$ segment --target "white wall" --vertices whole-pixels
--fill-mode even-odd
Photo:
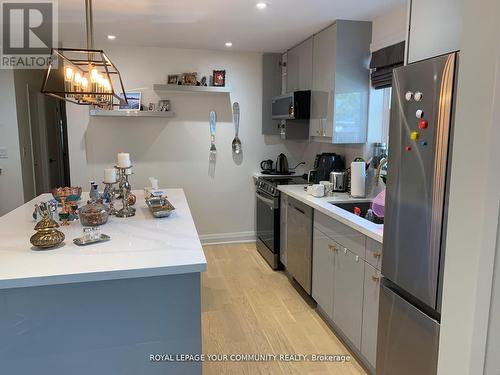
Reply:
[[[6,148],[8,153],[8,159],[0,159],[0,166],[1,170],[0,179],[0,216],[19,206],[23,203],[23,187],[20,158],[18,133],[17,128],[17,120],[13,72],[9,70],[0,70],[0,148]]]
[[[498,18],[500,3],[496,0],[484,0],[479,7],[476,0],[465,0],[464,23],[461,46],[452,169],[446,256],[444,278],[442,318],[438,370],[441,375],[482,374],[490,303],[500,198],[500,184],[498,143],[500,137],[500,33]],[[471,172],[473,177],[472,185],[466,181],[471,181]]]
[[[372,42],[370,48],[372,52],[400,42],[406,39],[407,15],[407,5],[406,2],[377,17],[372,20]]]

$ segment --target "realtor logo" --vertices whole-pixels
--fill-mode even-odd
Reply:
[[[53,1],[36,1],[28,2],[17,0],[12,1],[3,1],[1,4],[2,35],[1,40],[1,62],[0,67],[6,69],[43,69],[47,67],[50,60],[50,56],[52,47],[57,47],[57,2]]]

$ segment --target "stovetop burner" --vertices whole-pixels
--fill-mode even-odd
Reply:
[[[258,178],[257,185],[257,189],[272,195],[272,196],[277,197],[279,196],[279,192],[277,188],[278,185],[294,185],[307,184],[307,179],[305,179],[301,176],[262,176]]]

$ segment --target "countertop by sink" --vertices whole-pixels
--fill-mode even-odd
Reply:
[[[331,202],[339,203],[348,202],[357,202],[370,201],[370,198],[352,198],[346,193],[334,193],[334,195],[320,198],[316,198],[306,193],[304,189],[304,185],[281,185],[277,188],[282,192],[304,203],[326,215],[360,232],[378,242],[382,243],[383,237],[383,225],[374,223],[364,219],[354,214],[340,208],[330,203]]]

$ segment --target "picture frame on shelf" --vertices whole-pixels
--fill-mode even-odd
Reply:
[[[124,93],[120,93],[119,96],[120,98],[118,110],[141,110],[141,92],[127,92],[125,93],[128,103],[128,105],[125,101]]]
[[[148,110],[151,111],[156,111],[156,103],[149,103]]]
[[[191,86],[195,86],[197,81],[197,73],[195,72],[191,72],[193,73],[183,73],[182,78],[182,84],[185,85]]]
[[[166,112],[170,111],[170,100],[159,100],[157,110],[161,112]]]
[[[167,84],[173,85],[177,85],[179,81],[179,75],[177,74],[170,74],[169,76],[168,74]]]
[[[218,87],[225,87],[226,75],[226,71],[224,70],[213,70],[213,86]]]

